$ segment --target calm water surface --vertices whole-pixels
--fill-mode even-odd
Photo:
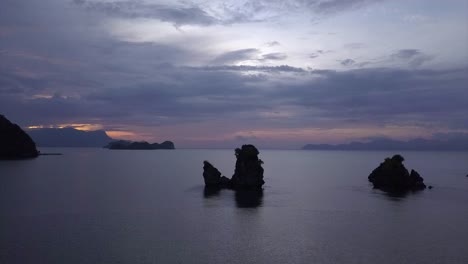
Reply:
[[[262,150],[260,157],[264,162],[266,184],[263,194],[244,194],[226,190],[216,193],[204,191],[202,172],[202,161],[207,159],[228,177],[232,177],[235,161],[234,150],[176,150],[136,151],[93,149],[42,149],[43,152],[63,152],[64,156],[43,156],[33,160],[21,161],[0,161],[0,263],[271,263],[464,263],[468,263],[468,167],[468,153],[454,152],[402,152],[407,169],[415,168],[434,189],[399,197],[393,197],[372,189],[367,180],[368,175],[390,152],[284,151]]]

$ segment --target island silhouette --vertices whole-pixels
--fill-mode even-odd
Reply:
[[[386,158],[376,169],[374,169],[368,177],[368,180],[373,184],[374,188],[379,189],[391,193],[404,193],[410,191],[417,191],[426,189],[426,185],[424,184],[424,180],[417,171],[412,169],[410,173],[403,164],[404,159],[402,155],[397,154],[390,158]],[[432,186],[428,187],[432,189]]]
[[[146,150],[167,149],[175,149],[175,146],[173,142],[169,141],[165,141],[161,143],[149,143],[145,141],[136,142],[123,140],[117,140],[119,141],[114,141],[103,147],[113,150]]]
[[[38,156],[39,152],[36,147],[35,143],[29,135],[16,124],[11,122],[4,116],[0,114],[0,159],[23,159],[34,158]]]

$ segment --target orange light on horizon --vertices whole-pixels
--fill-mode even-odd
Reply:
[[[108,130],[110,131],[106,131],[106,134],[112,138],[117,139],[138,140],[141,138],[135,133],[130,131],[118,131]]]
[[[36,125],[28,126],[27,129],[33,129],[52,128],[56,128],[61,129],[69,127],[73,128],[77,130],[86,131],[100,130],[104,128],[103,127],[101,124],[76,124],[72,123],[71,124],[67,124],[47,125]]]

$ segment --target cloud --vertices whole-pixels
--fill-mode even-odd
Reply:
[[[397,53],[392,54],[392,57],[402,59],[410,59],[415,57],[421,54],[422,53],[418,50],[414,49],[403,49],[396,52]]]
[[[114,73],[115,83],[123,83],[118,87],[101,88],[97,82],[89,91],[83,90],[80,97],[24,98],[21,93],[9,93],[1,90],[0,103],[7,113],[24,122],[30,124],[59,122],[63,123],[91,123],[93,119],[108,124],[121,123],[145,126],[176,124],[200,120],[215,120],[231,117],[246,126],[254,123],[266,125],[301,126],[310,122],[323,126],[334,124],[350,124],[348,120],[358,120],[363,124],[418,124],[468,128],[467,116],[468,94],[466,87],[468,83],[467,69],[457,69],[441,71],[429,70],[404,70],[375,68],[343,71],[325,70],[309,71],[288,66],[267,67],[245,66],[194,67],[179,67],[161,66],[158,74],[149,79],[131,83],[121,82],[125,78]],[[287,107],[293,108],[287,118],[278,118],[272,121],[251,114],[257,112],[273,112],[280,107]],[[244,75],[251,71],[264,72],[265,75]],[[288,74],[294,74],[295,82],[290,82]],[[24,77],[17,76],[20,83]]]
[[[153,3],[148,1],[136,0],[102,1],[80,0],[72,0],[76,5],[80,6],[89,11],[103,13],[109,16],[129,19],[142,18],[147,18],[154,19],[175,24],[176,26],[191,25],[209,26],[214,25],[227,25],[239,23],[253,23],[277,20],[280,15],[307,11],[313,14],[328,15],[361,7],[383,1],[375,0],[313,0],[309,1],[297,0],[284,1],[276,0],[271,1],[261,0],[231,1],[227,1],[217,0],[208,2],[196,0],[160,3]]]
[[[427,16],[419,14],[411,14],[403,16],[402,20],[406,22],[413,23],[425,23],[431,20],[432,19]]]
[[[335,121],[358,120],[375,124],[403,124],[407,123],[431,126],[462,127],[467,128],[468,122],[461,117],[468,114],[468,109],[462,105],[468,104],[468,92],[464,87],[468,84],[467,69],[439,70],[410,70],[374,68],[345,71],[341,72],[335,71],[324,71],[316,73],[319,77],[301,85],[295,86],[283,91],[279,92],[278,96],[296,98],[298,103],[320,112],[322,118],[327,117]]]
[[[306,1],[302,0],[292,0],[288,1],[276,0],[271,1],[261,0],[252,0],[248,1],[239,1],[239,4],[233,5],[235,10],[242,11],[247,13],[260,12],[284,12],[293,11],[306,10],[315,14],[331,14],[363,7],[385,1],[383,0],[310,0]]]
[[[149,3],[142,1],[122,1],[100,2],[81,0],[74,0],[75,4],[82,6],[87,10],[91,11],[102,12],[110,16],[115,16],[125,18],[150,18],[172,23],[178,26],[185,25],[202,25],[204,26],[219,23],[217,19],[209,15],[199,7],[194,5],[188,6],[166,5],[154,3]]]
[[[313,54],[312,52],[309,56],[309,58],[314,59],[319,57],[320,56],[324,55],[328,53],[332,53],[334,51],[330,50],[325,50],[320,49],[316,50]]]
[[[234,137],[236,138],[235,139],[242,142],[246,142],[255,140],[259,139],[256,136],[252,135],[238,135]]]
[[[262,60],[283,60],[287,59],[287,55],[284,53],[269,53],[262,55],[261,61]]]
[[[348,43],[344,45],[344,48],[347,49],[353,50],[362,49],[366,47],[367,46],[363,43],[356,42],[354,43]]]
[[[249,49],[243,49],[227,52],[224,53],[218,56],[213,60],[212,59],[212,64],[218,65],[235,63],[238,62],[248,60],[256,59],[255,57],[260,51],[257,49],[251,48],[247,48]]]
[[[287,59],[287,54],[278,52],[260,55],[260,49],[248,48],[250,49],[244,49],[226,52],[222,54],[217,56],[216,58],[211,61],[211,64],[218,65],[222,65],[231,64],[244,61],[260,61],[258,62],[267,61],[278,61]]]
[[[282,45],[277,41],[273,41],[265,43],[265,46],[272,47]]]
[[[61,124],[79,123],[98,124],[109,130],[136,131],[147,138],[158,137],[163,132],[177,140],[191,137],[195,126],[199,136],[207,138],[234,139],[239,132],[257,130],[272,133],[281,130],[281,136],[287,139],[289,131],[311,131],[307,128],[328,129],[350,126],[360,131],[372,126],[371,136],[383,126],[412,127],[427,131],[458,129],[468,129],[468,90],[468,71],[466,65],[447,63],[447,70],[421,69],[432,58],[420,47],[367,55],[386,59],[383,63],[375,61],[366,65],[367,69],[358,69],[365,63],[347,58],[367,58],[360,53],[368,50],[343,51],[343,42],[326,45],[296,47],[292,37],[283,41],[280,50],[295,55],[291,58],[277,51],[278,41],[262,44],[269,40],[281,39],[277,35],[231,36],[230,28],[245,29],[254,25],[237,25],[226,27],[227,21],[252,21],[289,12],[307,12],[323,16],[372,4],[374,1],[354,1],[350,4],[338,1],[330,1],[330,6],[318,5],[321,1],[237,1],[226,4],[227,12],[224,8],[213,10],[212,0],[204,6],[189,1],[161,4],[149,1],[83,1],[70,5],[69,1],[9,1],[0,11],[1,32],[8,27],[8,34],[1,35],[0,68],[0,111],[22,125]],[[130,24],[140,26],[140,21],[151,21],[148,32],[162,33],[150,26],[162,24],[179,34],[177,39],[164,43],[133,38],[123,40],[109,29],[109,24],[127,31]],[[252,20],[235,14],[242,14],[245,8],[256,14]],[[186,35],[199,34],[200,43],[186,41]],[[179,25],[196,25],[178,30],[157,19]],[[310,62],[309,58],[317,58],[314,71],[307,68]],[[334,70],[337,59],[343,59],[344,66]],[[192,12],[192,7],[195,17],[184,17]],[[253,134],[260,141],[263,134]],[[272,23],[260,24],[262,29]],[[392,68],[377,68],[385,64]],[[271,116],[264,113],[282,113]],[[124,20],[124,24],[112,24]]]
[[[317,0],[315,1],[305,1],[304,3],[313,11],[319,13],[327,13],[325,14],[335,13],[347,10],[352,9],[360,8],[364,6],[373,4],[384,1],[382,0]]]
[[[347,67],[349,66],[353,66],[356,62],[354,60],[350,59],[345,59],[341,61],[340,64]]]
[[[309,58],[314,59],[318,57],[319,57],[319,55],[315,53],[312,54],[311,55],[310,53]]]
[[[425,63],[426,62],[431,60],[434,58],[431,56],[423,53],[419,50],[415,49],[401,49],[392,54],[391,54],[390,58],[394,60],[407,62],[410,66],[414,67],[418,67]]]
[[[251,71],[256,72],[267,72],[271,73],[276,72],[283,72],[304,73],[308,72],[304,68],[293,67],[288,65],[270,66],[262,66],[240,65],[221,65],[219,66],[215,66],[195,67],[191,67],[191,69],[209,71],[224,71],[247,72]]]

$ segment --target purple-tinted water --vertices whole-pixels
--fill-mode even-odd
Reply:
[[[234,150],[184,150],[126,151],[98,149],[42,149],[49,152],[63,152],[64,156],[43,156],[33,160],[21,161],[0,161],[0,263],[265,263],[468,263],[468,176],[468,153],[454,152],[402,152],[407,168],[418,170],[427,183],[436,188],[402,197],[393,197],[372,189],[367,180],[368,174],[386,157],[396,153],[390,152],[278,151],[269,150],[261,151],[260,157],[264,162],[266,184],[262,195],[244,197],[226,189],[216,194],[204,192],[202,173],[202,161],[207,159],[229,178],[233,174],[235,161]]]

